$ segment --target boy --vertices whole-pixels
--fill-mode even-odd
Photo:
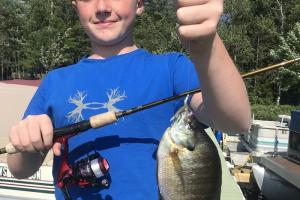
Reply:
[[[101,112],[124,110],[199,87],[198,78],[201,82],[202,92],[192,96],[190,106],[200,121],[219,130],[226,131],[241,131],[249,129],[250,110],[245,87],[241,78],[216,31],[216,27],[223,10],[223,0],[177,0],[178,34],[186,48],[190,51],[193,64],[183,55],[176,53],[171,53],[160,55],[154,55],[142,49],[137,48],[133,41],[133,28],[136,15],[141,15],[144,9],[144,0],[77,0],[72,3],[78,14],[82,26],[90,39],[92,48],[92,54],[73,65],[52,71],[46,76],[25,112],[25,118],[12,128],[10,134],[10,141],[21,153],[8,155],[8,163],[10,171],[18,178],[22,178],[30,176],[40,167],[48,150],[52,147],[54,155],[53,173],[56,185],[56,176],[61,159],[60,143],[52,144],[53,134],[53,126],[58,128],[68,124],[81,121]],[[165,130],[170,124],[170,119],[182,103],[182,99],[162,105],[128,116],[114,124],[95,130],[90,130],[69,139],[69,161],[71,165],[94,151],[100,152],[103,157],[107,158],[110,165],[110,185],[109,189],[98,187],[81,188],[77,186],[68,187],[73,199],[158,199],[158,191],[155,174],[156,170],[155,154],[160,138]],[[63,199],[62,191],[56,187],[55,193],[57,199]]]

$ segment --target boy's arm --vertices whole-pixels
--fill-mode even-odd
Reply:
[[[193,95],[191,106],[199,120],[216,129],[224,131],[243,131],[248,129],[250,124],[250,107],[245,86],[243,81],[240,75],[228,53],[222,41],[216,32],[218,22],[223,11],[223,0],[177,0],[177,16],[179,25],[178,29],[178,33],[185,47],[190,53],[192,60],[196,67],[201,84],[202,93]]]
[[[11,154],[7,154],[7,161],[9,169],[13,176],[20,179],[22,178],[26,178],[34,174],[39,168],[42,164],[47,154],[48,150],[52,147],[53,150],[54,155],[60,155],[60,143],[55,143],[53,147],[52,146],[53,142],[53,128],[51,120],[47,115],[43,114],[44,115],[34,115],[28,116],[12,127],[9,136],[10,143],[19,151],[19,153]]]
[[[250,108],[246,90],[244,83],[239,73],[228,54],[220,38],[216,34],[214,41],[213,46],[205,51],[203,51],[203,47],[199,50],[194,46],[192,47],[191,54],[192,59],[197,69],[201,83],[202,94],[195,94],[192,99],[191,105],[199,120],[219,130],[226,131],[245,131],[249,128],[250,122]]]
[[[33,175],[39,168],[42,164],[47,154],[47,152],[19,152],[21,153],[9,154],[7,157],[7,161],[10,172],[12,173],[14,177],[20,179],[27,178]]]

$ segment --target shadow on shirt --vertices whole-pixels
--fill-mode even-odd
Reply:
[[[95,150],[97,151],[101,151],[107,149],[118,147],[122,144],[153,144],[157,146],[159,145],[159,140],[152,138],[121,138],[117,135],[113,135],[111,136],[101,137],[96,139],[93,141],[88,142],[78,146],[71,151],[69,153],[69,159],[70,163],[72,163],[80,157],[85,156],[89,154]],[[156,159],[156,150],[152,155],[153,159]]]

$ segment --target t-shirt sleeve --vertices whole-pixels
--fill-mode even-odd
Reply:
[[[177,53],[179,54],[175,54],[174,64],[173,69],[173,95],[177,95],[190,90],[196,89],[201,87],[201,85],[194,65],[188,57],[182,54]],[[176,101],[176,108],[178,108],[182,106],[185,98],[182,98],[178,101]],[[191,95],[188,101],[189,102],[191,98]]]
[[[47,88],[49,84],[49,78],[47,75],[42,81],[40,85],[35,93],[32,98],[23,116],[23,118],[25,118],[29,115],[35,115],[46,114],[50,116],[50,110],[47,105]]]

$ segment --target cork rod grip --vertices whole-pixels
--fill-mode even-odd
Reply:
[[[111,111],[108,112],[100,114],[90,117],[89,122],[90,120],[90,124],[92,128],[96,128],[101,127],[106,125],[111,124],[116,121],[117,121],[117,118],[115,112]]]
[[[4,148],[6,153],[11,154],[20,152],[16,149],[15,148],[11,143],[8,143]]]

